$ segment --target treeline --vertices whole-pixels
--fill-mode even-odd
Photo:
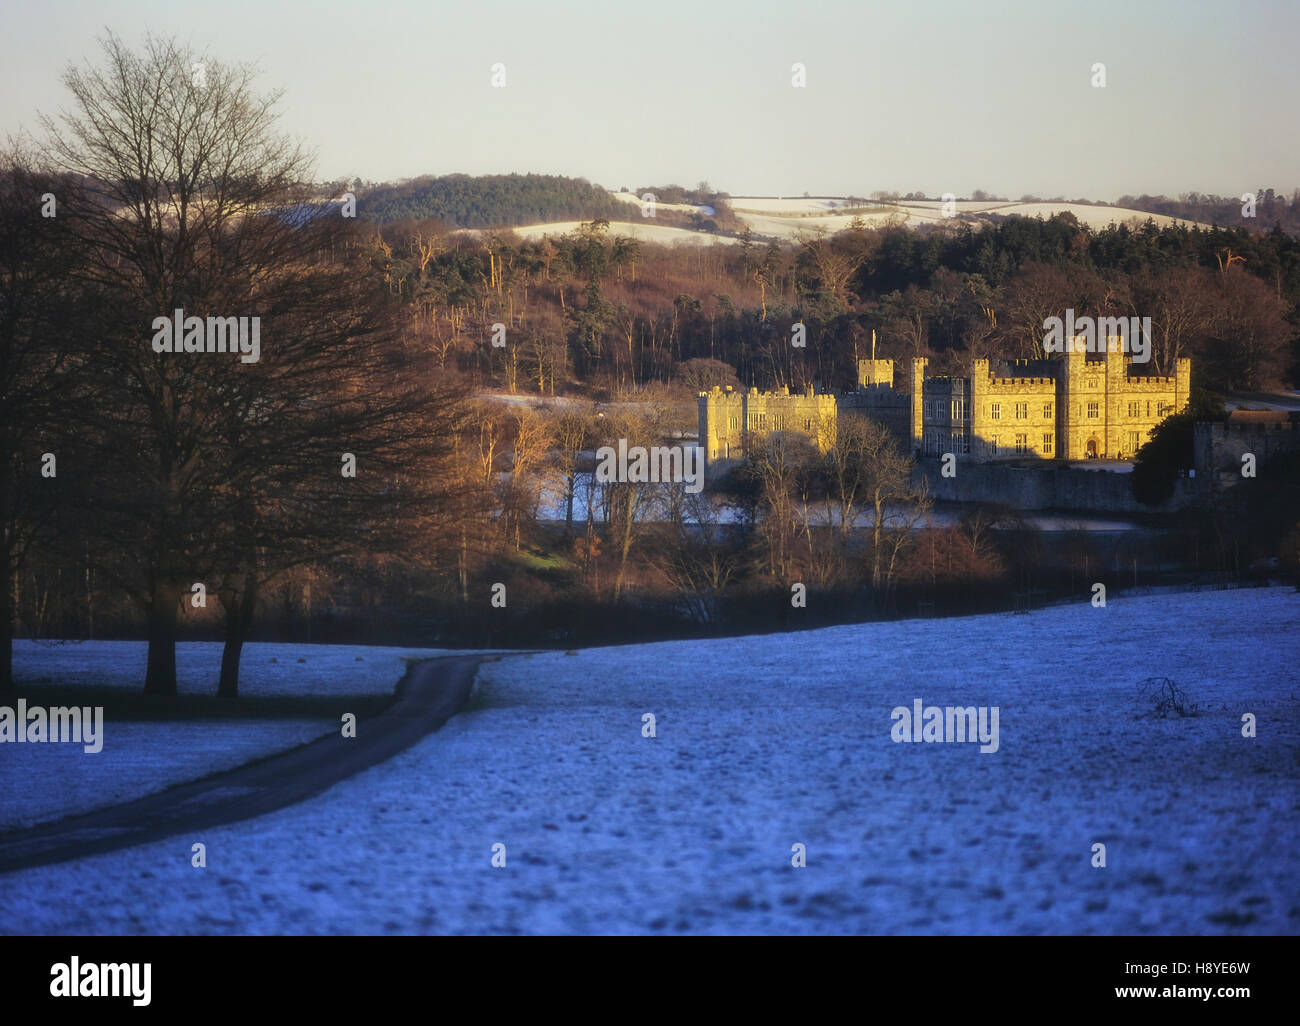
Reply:
[[[455,174],[438,177],[424,177],[401,183],[378,185],[358,195],[357,212],[359,218],[382,224],[408,219],[439,221],[451,228],[487,228],[564,221],[627,217],[635,208],[612,197],[607,191],[581,179],[535,174],[482,175]]]
[[[1163,196],[1123,196],[1117,202],[1118,206],[1165,215],[1187,221],[1230,227],[1257,227],[1266,231],[1276,226],[1293,235],[1300,234],[1300,189],[1293,191],[1290,200],[1270,188],[1261,188],[1252,193],[1234,197],[1185,193],[1174,199]]]
[[[635,190],[636,197],[653,196],[658,204],[691,205],[698,207],[696,211],[688,213],[680,211],[656,211],[656,219],[663,223],[674,224],[693,230],[738,234],[746,230],[746,223],[733,212],[728,194],[713,189],[707,181],[702,181],[692,190],[675,184],[641,187]]]
[[[981,230],[965,224],[922,234],[899,224],[870,229],[862,222],[833,236],[810,234],[793,246],[742,234],[738,244],[673,248],[637,242],[601,220],[567,235],[525,242],[505,231],[483,240],[448,235],[433,223],[406,222],[382,227],[383,269],[391,292],[405,299],[413,325],[444,367],[460,370],[476,386],[519,392],[630,395],[651,387],[686,387],[682,366],[701,358],[727,364],[743,386],[852,389],[858,360],[874,353],[900,361],[905,375],[912,357],[929,357],[932,373],[967,373],[972,357],[1042,358],[1043,320],[1072,308],[1076,315],[1151,317],[1153,334],[1150,370],[1170,374],[1179,357],[1191,357],[1196,385],[1215,391],[1262,389],[1293,380],[1300,343],[1296,311],[1300,293],[1300,241],[1279,229],[1108,226],[1095,232],[1066,213],[1049,219],[1015,218]],[[489,345],[494,323],[506,326],[507,345]],[[791,344],[794,324],[805,327],[805,347]]]

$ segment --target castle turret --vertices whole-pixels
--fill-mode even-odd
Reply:
[[[1122,451],[1121,419],[1123,412],[1119,405],[1124,401],[1129,359],[1124,350],[1122,337],[1116,336],[1107,339],[1107,347],[1105,355],[1105,392],[1100,410],[1104,425],[1104,454],[1113,457]]]
[[[1057,418],[1058,426],[1058,446],[1064,459],[1077,460],[1084,458],[1085,438],[1083,425],[1084,407],[1087,392],[1085,371],[1086,363],[1086,339],[1082,336],[1075,336],[1066,340],[1064,359],[1065,368],[1061,379]]]
[[[989,416],[989,406],[990,361],[986,359],[975,359],[972,365],[969,400],[966,410],[966,422],[963,429],[968,437],[972,453],[981,453],[981,447],[987,444],[985,439],[975,437],[975,426],[986,422]]]
[[[912,449],[914,453],[918,453],[922,450],[923,438],[923,413],[924,409],[923,394],[925,371],[929,360],[925,358],[913,358],[912,363],[912,398],[911,421]]]
[[[1176,360],[1175,381],[1175,412],[1181,412],[1187,407],[1190,397],[1191,375],[1191,359],[1183,357]]]
[[[860,388],[870,388],[881,386],[892,388],[894,384],[894,368],[892,359],[859,359],[858,364],[858,383]]]

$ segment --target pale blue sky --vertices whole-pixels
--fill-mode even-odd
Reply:
[[[96,37],[107,25],[133,45],[148,31],[181,36],[223,58],[260,63],[264,87],[284,87],[283,126],[316,148],[320,178],[392,179],[422,174],[528,171],[582,176],[609,187],[708,181],[735,194],[866,194],[878,189],[966,194],[977,188],[1016,197],[1025,192],[1112,200],[1123,193],[1242,192],[1268,186],[1284,191],[1299,186],[1300,4],[1297,0],[1009,0],[892,2],[791,0],[707,0],[627,4],[579,0],[314,3],[0,0],[0,136],[35,127],[34,110],[55,111],[66,99],[57,77],[67,62],[96,55]],[[807,65],[807,88],[791,88],[791,64]],[[1107,88],[1091,87],[1091,65],[1106,63]],[[507,88],[491,88],[491,66],[506,64]]]

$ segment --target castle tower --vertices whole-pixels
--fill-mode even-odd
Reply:
[[[912,363],[912,392],[911,415],[911,431],[913,452],[918,453],[922,450],[923,440],[923,391],[925,372],[929,360],[925,358],[913,358]]]
[[[741,453],[743,445],[743,434],[741,430],[741,418],[743,414],[743,398],[728,387],[725,391],[717,385],[711,391],[699,393],[698,400],[700,446],[704,449],[706,461],[735,458]]]
[[[1187,358],[1180,358],[1176,361],[1175,380],[1175,412],[1181,412],[1187,407],[1190,397],[1191,375],[1191,360]]]
[[[1123,351],[1122,340],[1118,335],[1107,339],[1107,347],[1105,355],[1105,393],[1102,400],[1102,411],[1105,448],[1104,455],[1111,457],[1122,451],[1121,418],[1120,404],[1126,392],[1128,355]]]
[[[1067,340],[1064,358],[1064,369],[1059,382],[1058,411],[1058,447],[1063,458],[1070,460],[1083,459],[1087,435],[1084,418],[1086,411],[1087,393],[1085,369],[1086,355],[1083,336],[1076,336]]]
[[[990,363],[989,359],[977,359],[973,361],[970,383],[970,391],[965,430],[968,436],[972,455],[982,452],[982,448],[988,441],[980,435],[980,430],[986,430],[989,416],[988,406],[989,387],[991,378]]]
[[[894,368],[892,359],[859,359],[858,364],[858,382],[859,388],[870,388],[878,386],[884,386],[892,388],[894,384]]]

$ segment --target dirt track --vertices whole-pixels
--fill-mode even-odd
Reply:
[[[293,749],[126,803],[0,835],[0,873],[108,852],[187,832],[191,833],[263,815],[311,798],[342,780],[394,756],[437,729],[464,707],[471,691],[480,656],[450,656],[415,663],[397,686],[395,701],[380,714],[359,723],[356,738],[343,738],[340,731]]]

